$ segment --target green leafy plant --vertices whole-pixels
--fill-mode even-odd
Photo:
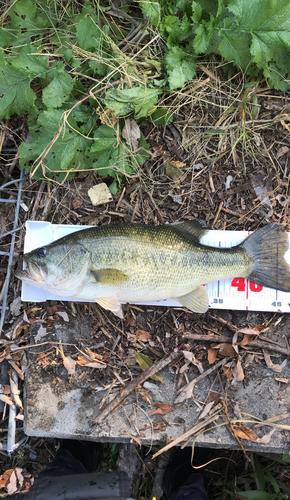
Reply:
[[[126,58],[109,35],[110,31],[99,9],[98,17],[91,3],[87,1],[83,7],[75,3],[64,10],[59,2],[20,0],[11,6],[6,13],[7,22],[0,30],[0,79],[1,96],[0,103],[0,118],[8,118],[15,113],[19,115],[26,114],[31,139],[19,146],[20,164],[37,179],[57,177],[59,182],[72,177],[77,171],[94,169],[102,176],[111,176],[113,181],[110,187],[113,194],[119,189],[122,178],[135,172],[150,155],[148,151],[149,147],[141,133],[135,149],[122,138],[122,130],[126,121],[121,117],[141,118],[155,112],[159,90],[148,88],[146,79],[137,79],[138,70],[132,63],[127,63]],[[113,88],[121,77],[131,88]]]
[[[19,146],[20,165],[36,179],[55,178],[61,182],[74,176],[76,172],[94,169],[99,175],[112,177],[110,188],[113,193],[117,191],[123,178],[137,172],[149,156],[149,147],[141,132],[134,144],[122,134],[128,117],[142,126],[149,121],[155,125],[168,124],[174,119],[169,105],[164,105],[164,96],[193,78],[198,66],[198,57],[222,57],[228,62],[223,67],[230,72],[240,70],[251,76],[255,87],[262,75],[270,86],[284,91],[290,87],[290,5],[288,0],[210,0],[189,1],[185,0],[132,0],[122,6],[124,11],[110,5],[89,1],[79,4],[74,0],[65,6],[62,2],[39,0],[20,0],[14,3],[2,14],[0,32],[0,118],[10,118],[13,114],[26,115],[30,134],[26,142]],[[167,46],[154,52],[150,45],[159,32]],[[257,107],[253,97],[242,105],[255,117]],[[112,14],[117,16],[118,22],[113,22]]]
[[[263,75],[269,86],[283,91],[290,88],[290,5],[288,0],[266,0],[262,2],[258,0],[201,0],[190,2],[179,0],[175,2],[167,0],[161,1],[151,0],[146,3],[146,7],[141,5],[143,11],[151,20],[153,24],[157,24],[157,5],[159,6],[159,16],[161,20],[158,26],[161,33],[167,43],[168,51],[165,57],[165,63],[168,74],[168,83],[171,90],[183,86],[185,82],[193,78],[196,68],[195,61],[198,55],[203,54],[209,55],[214,54],[219,55],[239,69],[251,76]],[[162,8],[164,15],[160,14]]]

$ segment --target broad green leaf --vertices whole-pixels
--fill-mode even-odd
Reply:
[[[166,125],[171,123],[173,119],[173,115],[169,110],[162,108],[160,108],[155,111],[154,111],[150,117],[150,118],[154,125]]]
[[[191,80],[195,74],[195,70],[197,66],[194,62],[193,54],[190,58],[181,48],[177,47],[173,47],[165,56],[166,65],[168,69],[169,77],[168,79],[170,88],[172,90],[183,86],[185,82]]]
[[[16,68],[20,70],[25,74],[26,74],[32,79],[36,77],[45,78],[48,71],[48,56],[45,55],[41,56],[35,56],[35,48],[31,44],[27,44],[19,53],[18,57],[11,60],[11,65]]]
[[[101,125],[97,130],[94,135],[96,141],[92,144],[91,149],[90,148],[91,153],[101,154],[109,150],[111,150],[112,147],[117,144],[117,142],[116,133],[114,129],[106,125]]]
[[[92,164],[93,168],[97,171],[99,175],[103,176],[107,176],[110,175],[111,177],[115,177],[116,170],[115,169],[110,167],[111,155],[111,149],[107,151],[106,151],[98,156],[98,160],[94,163]]]
[[[196,53],[197,54],[204,53],[207,51],[209,44],[210,40],[205,26],[204,24],[200,24],[195,30],[196,37],[195,38],[193,43],[193,47]]]
[[[9,46],[12,42],[13,38],[11,34],[8,32],[6,28],[2,27],[0,27],[0,46],[1,48],[5,48]]]
[[[11,34],[13,38],[12,43],[13,47],[21,47],[25,44],[30,42],[31,37],[34,37],[34,44],[37,37],[43,38],[44,28],[49,26],[50,22],[48,18],[42,10],[37,8],[36,2],[29,0],[19,0],[12,3],[12,5],[8,12],[11,23],[7,28],[8,32],[12,27]]]
[[[140,368],[144,371],[148,369],[153,365],[153,361],[147,356],[137,352],[135,358],[137,363],[139,364]],[[157,381],[161,382],[163,385],[164,383],[162,376],[158,373],[157,373],[151,377],[150,378]]]
[[[221,55],[228,61],[234,61],[237,66],[245,71],[251,60],[251,56],[249,48],[251,41],[251,37],[249,33],[233,31],[220,30],[220,37],[223,39],[219,46],[219,50]]]
[[[96,24],[96,16],[88,16],[84,18],[77,23],[76,31],[77,43],[82,49],[87,50],[94,48],[99,47],[99,42],[101,35],[100,28]]]
[[[72,77],[66,72],[65,72],[63,63],[56,62],[51,66],[55,69],[52,80],[49,84],[43,91],[43,102],[47,107],[58,108],[62,106],[64,102],[65,102],[69,99],[74,85]]]
[[[153,26],[157,27],[160,21],[161,15],[160,5],[158,1],[156,0],[139,0],[139,5],[144,15],[150,20],[153,25]]]
[[[192,3],[192,15],[191,17],[194,23],[198,23],[200,21],[202,14],[202,9],[199,3],[194,1]]]
[[[159,90],[141,87],[135,87],[131,89],[112,89],[107,92],[104,100],[105,104],[109,109],[113,110],[116,116],[125,116],[134,111],[136,119],[149,115],[157,102],[160,91]]]
[[[6,63],[2,52],[0,52],[0,118],[9,118],[12,114],[16,113],[20,115],[35,108],[35,104],[36,96],[30,87],[30,79],[21,71],[13,67],[8,63]]]

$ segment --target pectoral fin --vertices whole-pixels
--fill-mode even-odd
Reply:
[[[108,297],[104,297],[95,299],[98,304],[105,309],[108,310],[112,311],[116,316],[122,319],[123,319],[122,307],[117,296],[115,294],[114,296]]]
[[[129,276],[123,272],[119,270],[115,269],[100,269],[96,270],[91,270],[91,274],[92,274],[96,282],[101,284],[104,285],[112,286],[113,285],[117,286],[123,283],[129,279]]]
[[[208,309],[208,295],[206,290],[204,286],[200,286],[191,292],[183,296],[179,297],[174,297],[176,300],[193,312],[200,313],[205,313]]]

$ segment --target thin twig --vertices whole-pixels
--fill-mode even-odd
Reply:
[[[210,342],[223,343],[231,343],[231,338],[227,336],[219,336],[213,334],[209,335],[187,334],[183,334],[183,338],[190,339],[196,341]],[[244,348],[249,347],[253,347],[267,349],[290,357],[290,350],[274,344],[267,343],[263,341],[256,340],[252,340],[245,346],[238,346]],[[255,332],[253,329],[253,335]]]
[[[220,361],[213,366],[197,377],[187,384],[177,391],[177,394],[179,394],[185,390],[193,389],[196,384],[201,380],[213,372],[227,363],[228,359],[229,358],[224,358],[224,359]]]
[[[169,364],[173,361],[175,361],[182,355],[178,352],[173,352],[150,367],[150,368],[146,370],[137,377],[120,391],[120,394],[112,401],[100,412],[98,411],[94,416],[92,420],[92,426],[102,421],[106,416],[117,408],[131,392],[135,390],[137,386],[145,382],[149,378],[156,373],[160,371]]]
[[[205,420],[204,421],[197,424],[193,427],[170,443],[154,454],[152,458],[154,459],[155,458],[166,451],[175,446],[181,442],[187,440],[191,435],[196,434],[209,424],[216,420],[216,419],[220,417],[220,415],[216,413],[213,416],[209,417]],[[219,413],[220,409],[218,412]]]

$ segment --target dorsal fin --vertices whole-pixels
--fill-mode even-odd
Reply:
[[[185,233],[196,238],[199,241],[208,231],[209,230],[205,227],[199,222],[195,220],[186,220],[184,221],[183,221],[171,224],[176,229],[185,234]]]

